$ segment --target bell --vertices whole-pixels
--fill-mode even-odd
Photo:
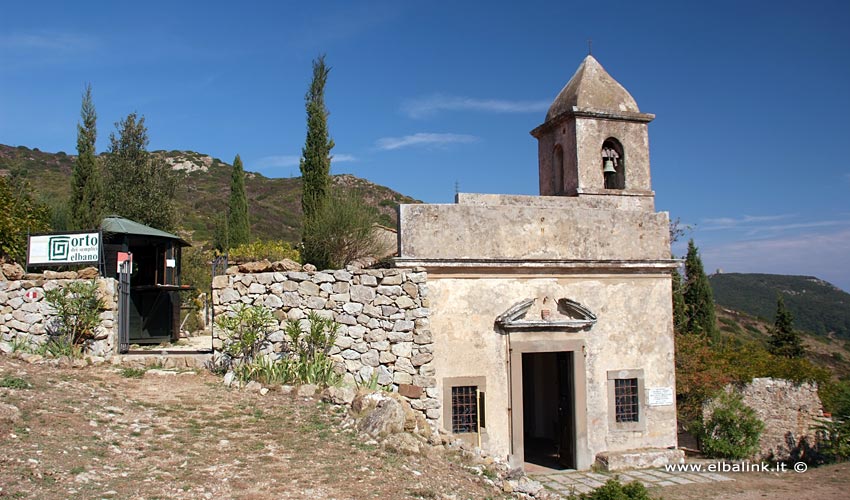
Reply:
[[[616,170],[613,162],[610,158],[605,160],[604,164],[603,173],[605,174],[616,173]]]

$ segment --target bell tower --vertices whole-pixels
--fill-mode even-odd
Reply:
[[[651,187],[648,134],[647,126],[656,116],[640,111],[634,98],[615,80],[611,77],[593,56],[588,55],[548,110],[544,123],[530,132],[538,141],[539,171],[539,190],[541,196],[568,196],[609,200],[613,197],[636,197],[635,202],[642,208],[652,210],[654,194]]]

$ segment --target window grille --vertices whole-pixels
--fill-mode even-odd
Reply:
[[[452,388],[451,406],[452,410],[452,433],[471,433],[478,432],[478,417],[477,386],[456,386]]]
[[[639,405],[638,382],[638,378],[631,378],[629,379],[615,379],[615,408],[616,422],[639,422]]]

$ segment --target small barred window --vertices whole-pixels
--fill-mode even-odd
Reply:
[[[456,386],[451,388],[452,430],[453,433],[471,433],[478,432],[480,422],[481,427],[484,427],[483,412],[484,414],[483,399],[483,393],[481,393],[481,399],[479,402],[477,386]]]
[[[631,378],[629,379],[615,379],[615,408],[616,422],[639,422],[639,405],[638,382],[638,378]]]

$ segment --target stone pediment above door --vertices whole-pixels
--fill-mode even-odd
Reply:
[[[506,332],[529,330],[580,330],[590,328],[597,320],[596,316],[588,309],[579,303],[566,298],[561,298],[556,301],[547,296],[543,298],[530,298],[517,303],[496,318],[495,323],[498,328]]]

